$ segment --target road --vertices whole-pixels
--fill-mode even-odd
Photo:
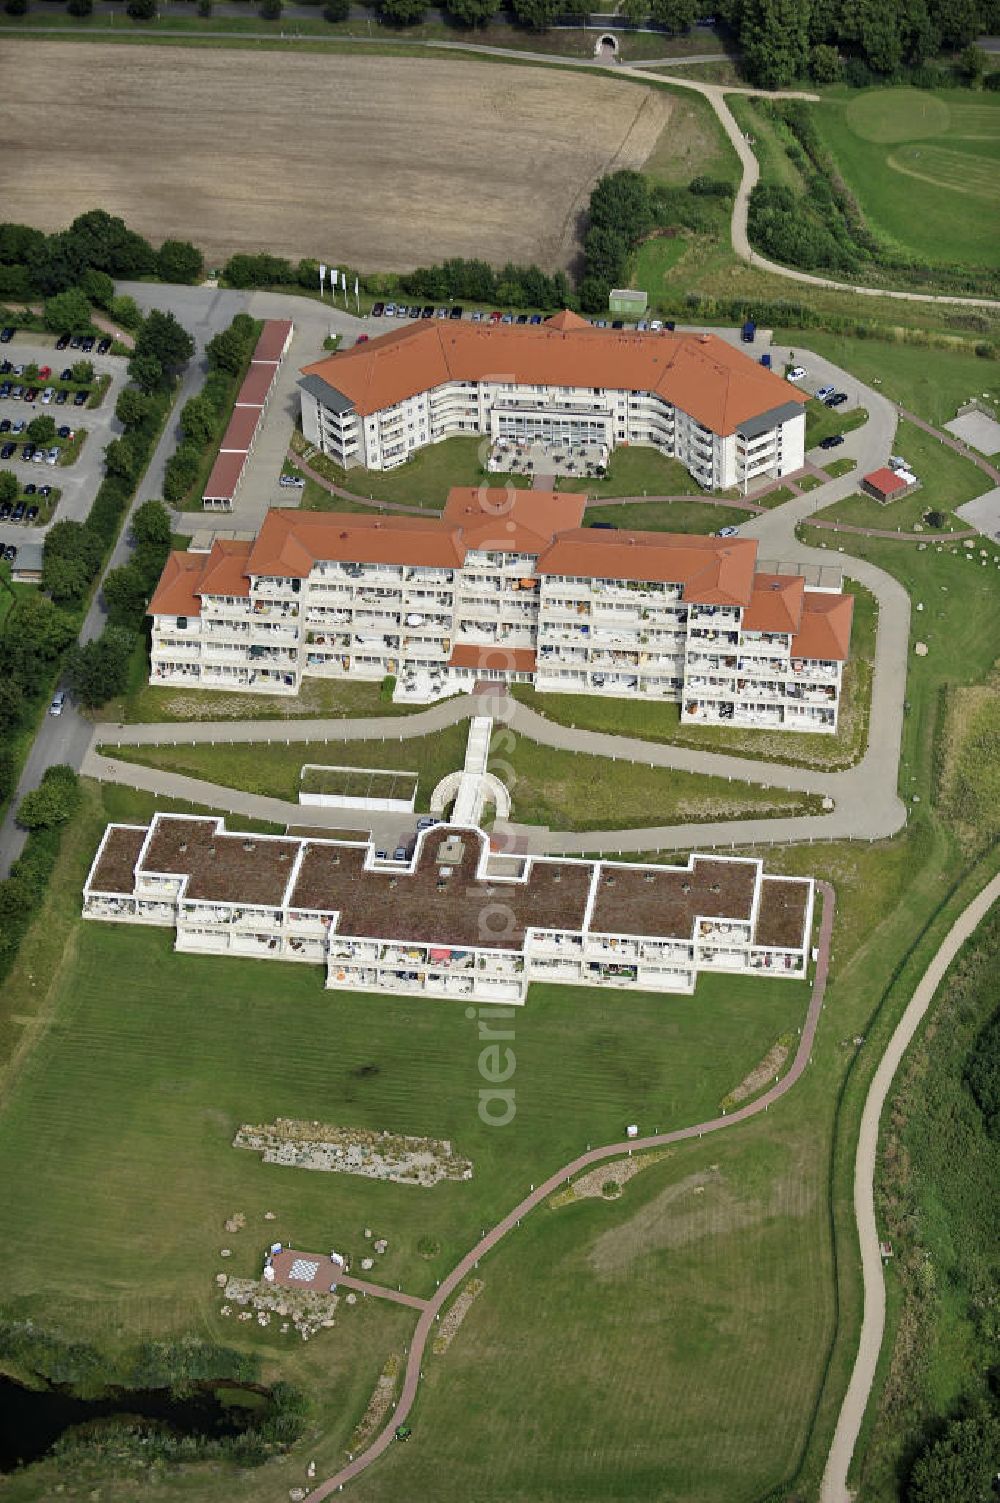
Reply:
[[[874,1380],[884,1332],[885,1314],[885,1289],[874,1203],[874,1183],[880,1119],[896,1072],[947,971],[960,950],[1000,897],[1000,874],[969,904],[956,920],[925,971],[892,1036],[872,1080],[864,1106],[855,1161],[854,1207],[859,1236],[864,1292],[864,1313],[857,1357],[838,1420],[821,1485],[820,1503],[853,1503],[854,1494],[847,1486],[848,1472]]]
[[[588,1150],[553,1173],[527,1195],[468,1252],[442,1282],[420,1316],[410,1347],[402,1389],[392,1414],[372,1444],[346,1466],[310,1491],[304,1503],[320,1503],[368,1468],[393,1443],[396,1427],[406,1422],[418,1389],[426,1347],[443,1306],[485,1255],[520,1225],[520,1221],[583,1170],[613,1158],[705,1136],[746,1122],[776,1103],[794,1086],[808,1066],[825,993],[835,902],[832,886],[822,881],[816,884],[823,899],[816,966],[811,996],[795,1058],[784,1077],[757,1099],[729,1114],[671,1132],[619,1142]]]

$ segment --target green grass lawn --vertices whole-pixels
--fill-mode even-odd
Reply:
[[[752,514],[740,509],[694,500],[653,501],[611,506],[589,506],[585,515],[585,524],[592,525],[596,522],[607,523],[616,528],[644,531],[711,534],[726,526],[737,525],[750,519]]]
[[[512,750],[504,748],[495,770],[511,791],[514,820],[568,830],[625,828],[648,824],[819,812],[821,799],[697,774],[672,771],[557,750],[518,736]],[[295,801],[298,796],[301,768],[307,763],[415,771],[418,775],[416,808],[427,811],[431,794],[440,779],[463,764],[468,728],[464,721],[428,737],[380,742],[253,743],[215,746],[194,744],[105,748],[108,754],[139,765],[155,767],[261,795]]]
[[[857,467],[856,461],[848,457],[843,457],[822,466],[825,473],[832,478],[838,478],[850,472]]]
[[[478,437],[455,437],[421,450],[397,469],[385,473],[357,468],[345,471],[324,455],[316,453],[309,461],[311,467],[331,481],[356,495],[378,501],[397,503],[439,511],[443,508],[449,489],[454,486],[478,486],[484,483],[512,484],[520,488],[530,487],[530,481],[524,476],[498,476],[491,481],[483,469],[489,450],[488,440]],[[340,498],[318,489],[302,502],[313,509],[329,510],[343,509]],[[292,447],[301,453],[307,447],[300,433],[293,434]]]
[[[831,408],[813,398],[806,405],[806,425],[805,446],[807,451],[812,449],[827,437],[849,433],[863,426],[868,420],[868,414],[865,409],[858,407],[846,411],[842,408]]]
[[[972,397],[982,396],[995,403],[1000,401],[1000,368],[997,363],[976,357],[970,343],[959,341],[956,350],[830,334],[812,330],[784,329],[775,335],[803,350],[813,350],[853,373],[865,383],[876,386],[882,394],[938,427],[955,417],[957,407]]]
[[[584,729],[797,765],[835,768],[851,765],[861,757],[866,741],[877,611],[874,599],[863,587],[847,579],[844,588],[855,596],[850,657],[845,667],[838,728],[834,735],[731,729],[720,726],[681,726],[679,705],[632,699],[603,699],[594,695],[542,694],[524,686],[516,686],[512,692],[516,698],[550,720]]]
[[[841,88],[829,92],[813,112],[814,123],[873,229],[899,249],[933,261],[993,267],[1000,265],[996,226],[1000,195],[1000,100],[992,93],[884,87],[857,92]]]
[[[820,518],[876,528],[910,530],[931,510],[940,511],[945,517],[945,527],[963,528],[965,524],[954,513],[957,507],[990,489],[992,483],[989,477],[972,462],[949,448],[938,439],[905,420],[899,420],[893,449],[904,458],[921,481],[921,488],[909,496],[882,505],[872,497],[860,494],[845,498],[816,514]]]
[[[601,480],[595,479],[584,482],[563,477],[557,481],[557,489],[571,491],[585,488],[588,495],[596,500],[629,496],[704,495],[704,491],[680,461],[665,456],[651,446],[638,445],[617,448],[612,453],[607,476]]]

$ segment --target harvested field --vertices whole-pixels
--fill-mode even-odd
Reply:
[[[622,81],[502,65],[403,58],[330,56],[160,47],[88,46],[85,61],[77,45],[31,40],[7,71],[6,102],[12,133],[0,162],[0,185],[7,217],[53,231],[94,206],[106,208],[152,239],[191,238],[214,263],[234,252],[266,250],[293,258],[311,256],[373,270],[406,269],[451,256],[537,262],[549,269],[567,265],[575,254],[577,223],[595,179],[609,168],[640,167],[656,146],[672,108],[668,95]],[[38,117],[37,100],[58,97],[61,108]],[[113,130],[109,130],[108,99],[114,99]]]

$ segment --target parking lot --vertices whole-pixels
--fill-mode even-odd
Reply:
[[[40,539],[53,520],[85,520],[103,473],[103,447],[123,431],[114,414],[117,397],[126,376],[126,359],[105,352],[98,354],[99,339],[89,351],[80,346],[59,348],[56,336],[33,331],[17,332],[0,346],[0,470],[12,473],[22,488],[7,517],[1,514],[7,507],[0,507],[0,545],[5,551],[28,538]],[[51,416],[64,443],[70,441],[69,435],[85,429],[88,436],[76,460],[69,466],[61,466],[51,451],[58,445],[46,443],[35,447],[35,455],[25,458],[28,424],[41,415]],[[63,385],[62,375],[80,359],[90,361],[96,378],[107,373],[112,379],[99,408],[76,403],[74,393]],[[43,486],[62,492],[53,515],[45,522]],[[29,387],[22,371],[32,365],[39,367],[39,378]],[[29,512],[39,507],[38,517],[29,520]],[[22,515],[16,522],[13,515],[23,507]]]

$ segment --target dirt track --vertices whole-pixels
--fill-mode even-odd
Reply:
[[[10,128],[0,160],[0,186],[5,218],[52,229],[99,205],[154,239],[193,238],[214,262],[234,251],[262,249],[373,269],[405,269],[453,255],[566,266],[574,254],[576,219],[597,176],[610,167],[640,166],[655,146],[672,106],[666,95],[611,79],[472,62],[96,44],[83,49],[70,43],[34,41],[17,49],[17,65],[5,74],[5,105]],[[58,110],[38,111],[38,99],[59,99]]]

